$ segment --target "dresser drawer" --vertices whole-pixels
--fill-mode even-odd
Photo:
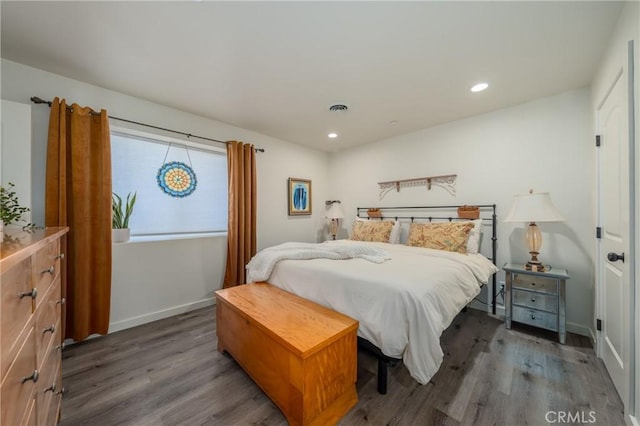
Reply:
[[[535,310],[518,306],[512,306],[512,320],[522,323],[554,331],[558,331],[558,318],[557,314]]]
[[[34,256],[33,277],[33,281],[38,292],[38,294],[44,295],[59,274],[60,268],[60,260],[59,239],[51,242],[41,249],[36,252]],[[40,299],[36,299],[36,305],[40,303]]]
[[[37,401],[38,409],[38,420],[37,424],[40,426],[49,426],[57,424],[60,410],[62,394],[62,385],[61,372],[55,376],[54,381],[47,382],[47,386],[42,389]],[[61,363],[57,363],[56,371],[60,372]]]
[[[558,313],[558,297],[555,295],[514,289],[512,295],[513,299],[512,304],[524,307],[528,307],[546,311],[554,313]]]
[[[27,332],[26,338],[22,341],[22,345],[2,384],[1,390],[0,403],[2,407],[0,418],[0,424],[5,425],[18,425],[25,416],[26,412],[34,396],[35,385],[37,381],[36,370],[36,360],[34,331],[32,326]],[[33,380],[25,379],[33,376]]]
[[[21,425],[22,426],[37,426],[37,421],[36,404],[35,399],[32,399],[29,404]]]
[[[36,338],[37,360],[37,365],[40,367],[46,356],[46,352],[53,340],[56,346],[55,339],[60,340],[60,335],[59,331],[60,325],[61,311],[60,280],[58,277],[49,292],[43,297],[40,305],[37,310],[35,321]]]
[[[521,288],[543,293],[554,294],[558,294],[557,285],[557,281],[554,279],[515,273],[513,276],[512,288]]]
[[[54,425],[56,422],[52,420],[54,409],[54,405],[57,409],[61,388],[61,362],[60,353],[53,345],[48,357],[41,367],[41,377],[36,386],[36,401],[38,409],[38,424],[43,426]]]
[[[30,320],[33,309],[32,289],[31,282],[31,258],[27,258],[2,275],[0,280],[1,304],[0,315],[1,319],[0,334],[2,352],[0,362],[1,380],[7,372],[19,349],[18,338],[25,329]]]

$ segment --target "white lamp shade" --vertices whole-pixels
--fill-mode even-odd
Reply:
[[[549,193],[530,193],[523,195],[518,195],[514,196],[514,200],[511,209],[503,221],[506,222],[557,222],[566,220],[562,215],[555,207],[551,201]]]
[[[344,217],[344,213],[339,202],[333,202],[326,215],[326,218],[331,219],[343,219]]]

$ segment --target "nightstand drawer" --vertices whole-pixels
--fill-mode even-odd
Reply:
[[[519,306],[533,308],[546,311],[553,313],[558,313],[558,299],[556,295],[540,293],[515,289],[513,291],[513,299],[512,303]]]
[[[558,294],[557,283],[555,279],[529,275],[514,273],[513,276],[513,282],[512,286],[515,288],[521,288],[533,291],[554,294]]]
[[[515,321],[550,330],[554,331],[558,331],[558,318],[557,314],[530,309],[518,306],[513,306],[512,309],[513,321]]]

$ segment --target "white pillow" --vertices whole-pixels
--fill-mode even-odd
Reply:
[[[394,225],[393,225],[389,239],[389,243],[394,244],[400,244],[401,230],[400,222],[398,221],[394,221]],[[362,218],[358,216],[356,216],[356,220],[359,221],[367,221],[371,219],[368,219]]]
[[[482,223],[482,219],[478,219],[470,221],[474,224],[474,228],[469,232],[467,243],[467,253],[472,254],[476,254],[480,252],[480,242]]]
[[[394,244],[400,244],[401,228],[400,223],[399,221],[395,221],[395,222],[392,229],[389,240],[389,243]]]

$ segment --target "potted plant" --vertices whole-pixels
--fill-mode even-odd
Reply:
[[[136,200],[137,193],[132,194],[128,193],[124,203],[122,197],[115,193],[113,193],[112,198],[112,242],[127,242],[130,238],[129,220],[130,220]]]
[[[24,229],[35,226],[31,223],[27,223],[22,217],[22,215],[31,210],[27,207],[21,206],[17,194],[13,191],[14,183],[9,182],[6,187],[0,185],[0,243],[3,239],[4,233],[3,225],[10,225],[14,223],[18,223],[23,222],[22,228]]]

